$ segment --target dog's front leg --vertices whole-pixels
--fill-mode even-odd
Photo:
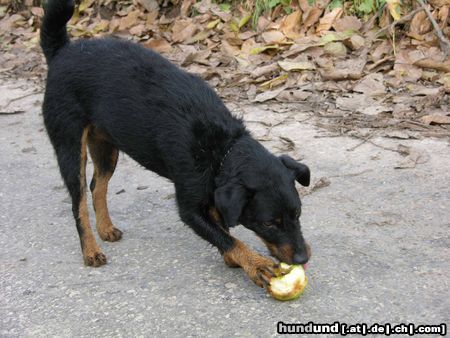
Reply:
[[[217,247],[222,255],[226,264],[231,267],[242,267],[247,274],[258,286],[263,287],[267,286],[271,279],[275,274],[277,266],[272,260],[257,253],[248,248],[245,244],[230,235],[228,231],[219,225],[205,218],[201,214],[191,213],[185,213],[181,212],[181,219],[187,224],[201,237]]]

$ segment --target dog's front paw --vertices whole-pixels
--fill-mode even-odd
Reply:
[[[252,266],[245,269],[247,273],[254,283],[259,286],[263,288],[267,287],[270,283],[271,278],[278,275],[279,266],[273,261],[267,257],[259,256]]]
[[[120,240],[122,237],[122,231],[117,228],[113,227],[110,227],[102,231],[102,230],[99,229],[99,235],[102,240],[112,242]]]
[[[107,263],[107,259],[105,255],[99,250],[93,250],[95,251],[91,251],[83,253],[84,262],[86,266],[90,266],[97,267],[104,265]]]

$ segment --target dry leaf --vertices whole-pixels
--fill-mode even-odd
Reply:
[[[421,69],[413,65],[410,59],[408,54],[408,50],[402,50],[397,52],[394,67],[394,71],[397,78],[407,81],[414,82],[421,78],[422,73]]]
[[[432,115],[428,115],[424,116],[420,119],[422,123],[426,124],[427,125],[431,125],[450,124],[450,116],[438,114],[430,114]]]
[[[440,94],[443,94],[444,88],[440,87],[431,87],[431,88],[416,84],[408,84],[406,87],[410,92],[412,96],[436,96]]]
[[[213,29],[222,21],[219,19],[215,19],[217,20],[212,21],[207,24],[207,28],[209,29]]]
[[[240,49],[237,47],[230,44],[225,40],[223,40],[222,43],[221,47],[221,51],[226,55],[233,57],[239,54],[240,53]]]
[[[266,91],[257,95],[256,96],[253,101],[254,102],[264,102],[274,98],[282,92],[285,88],[286,87],[282,87],[274,90],[268,91]]]
[[[282,32],[274,30],[270,31],[267,31],[262,33],[262,37],[266,44],[276,44],[285,42],[286,38]]]
[[[254,78],[258,78],[275,72],[279,70],[279,67],[277,63],[274,63],[261,67],[256,68],[250,75]]]
[[[312,62],[308,61],[297,62],[285,61],[278,61],[278,64],[283,70],[288,71],[292,71],[309,70],[313,70],[316,68],[314,64]]]
[[[196,32],[198,28],[196,24],[192,22],[192,19],[180,19],[182,20],[177,20],[172,28],[172,38],[173,42],[180,42],[184,41],[193,36]]]
[[[194,2],[191,0],[183,0],[183,1],[180,8],[180,15],[183,17],[187,17],[189,13],[190,9]]]
[[[430,31],[432,28],[431,23],[428,19],[427,15],[425,11],[421,11],[416,14],[411,21],[410,25],[410,29],[409,33],[414,35],[415,34],[421,35],[426,33]]]
[[[142,36],[143,33],[145,29],[145,25],[144,24],[140,24],[138,25],[133,27],[129,30],[130,34],[137,36]]]
[[[159,10],[159,5],[157,0],[138,0],[139,3],[149,12],[155,11]]]
[[[120,21],[119,29],[120,31],[128,29],[138,24],[139,23],[139,19],[140,11],[138,10],[137,10],[130,12],[128,15],[121,18]]]
[[[399,145],[398,148],[399,152],[402,153],[407,156],[406,158],[398,163],[394,166],[394,169],[410,169],[415,168],[417,164],[421,164],[425,163],[429,160],[429,156],[427,153],[423,152],[419,152],[419,151],[403,145]]]
[[[166,40],[161,38],[160,39],[156,39],[155,38],[151,39],[147,42],[143,44],[145,48],[150,48],[158,52],[162,53],[166,53],[170,52],[172,47],[171,46]]]
[[[259,46],[252,49],[250,53],[251,55],[255,55],[263,52],[267,50],[275,50],[279,49],[279,46],[277,45],[269,45],[265,46]]]
[[[344,40],[344,44],[353,50],[357,50],[365,46],[365,39],[361,36],[357,34],[353,34],[348,40]]]
[[[286,102],[297,102],[304,101],[309,98],[312,94],[311,92],[306,91],[299,89],[297,90],[285,90],[279,94],[276,98],[277,101]]]
[[[43,8],[39,7],[32,7],[31,9],[31,13],[36,16],[39,17],[43,17],[44,13],[44,12]]]
[[[350,31],[358,31],[361,29],[362,25],[361,21],[358,18],[354,16],[345,16],[342,18],[336,19],[332,26],[337,32]]]
[[[303,17],[303,21],[302,32],[305,32],[318,21],[321,15],[323,10],[319,8],[315,7],[312,7],[308,12],[304,13]]]
[[[354,91],[366,94],[366,95],[375,96],[385,94],[386,89],[383,83],[384,79],[383,75],[379,73],[371,73],[366,76],[355,85],[353,89]]]
[[[396,20],[396,21],[400,19],[400,0],[386,0],[386,3],[390,13],[394,20]]]
[[[319,32],[331,30],[330,29],[335,21],[342,13],[344,8],[338,7],[325,15],[320,19],[318,27],[316,28],[316,32],[321,33]]]
[[[301,21],[302,11],[298,10],[284,17],[280,23],[280,25],[279,30],[287,37],[291,39],[295,39],[300,37],[301,36],[300,31]]]
[[[327,54],[332,55],[338,57],[345,57],[347,53],[347,49],[343,43],[341,42],[329,42],[331,43],[327,43],[324,47],[324,50]]]
[[[270,89],[279,85],[283,83],[287,80],[288,76],[288,74],[283,74],[279,76],[272,79],[261,84],[260,83],[260,88],[265,90]]]

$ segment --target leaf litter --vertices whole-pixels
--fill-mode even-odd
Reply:
[[[345,2],[333,1],[333,6],[327,1],[292,1],[287,8],[279,2],[256,18],[250,2],[238,2],[232,5],[205,0],[140,0],[119,2],[110,0],[81,0],[69,25],[69,32],[74,39],[111,35],[135,41],[162,54],[174,62],[208,81],[225,100],[246,100],[255,104],[270,103],[277,109],[281,103],[289,103],[293,112],[307,104],[320,125],[333,133],[348,134],[352,131],[369,128],[385,131],[384,136],[402,139],[426,136],[448,137],[450,133],[448,96],[450,92],[450,61],[446,52],[445,41],[450,36],[449,3],[445,1],[430,1],[426,9],[417,1],[390,0],[374,14],[358,17],[356,12],[347,11]],[[42,85],[45,74],[45,63],[39,48],[39,28],[43,13],[38,1],[23,1],[21,6],[14,6],[8,1],[0,1],[0,76],[26,77]]]

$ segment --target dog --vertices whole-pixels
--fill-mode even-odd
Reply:
[[[230,234],[229,229],[240,224],[255,232],[266,244],[271,254],[279,260],[291,264],[305,264],[310,257],[310,248],[302,236],[300,224],[301,203],[294,180],[307,187],[310,181],[310,168],[285,155],[277,158],[251,136],[241,120],[233,116],[214,91],[201,79],[180,69],[158,54],[135,43],[110,38],[70,41],[66,26],[74,12],[74,2],[70,0],[47,0],[41,28],[40,41],[48,66],[43,112],[45,127],[56,154],[60,172],[71,197],[73,214],[80,241],[85,265],[97,267],[106,264],[107,260],[95,239],[89,220],[87,201],[86,165],[88,150],[94,165],[94,172],[90,185],[99,237],[105,241],[119,241],[123,233],[114,226],[109,215],[107,203],[108,182],[113,174],[117,163],[119,151],[126,153],[142,166],[173,182],[175,189],[179,216],[196,234],[217,248],[228,266],[242,268],[257,285],[265,288],[278,267],[274,260],[256,253]]]

